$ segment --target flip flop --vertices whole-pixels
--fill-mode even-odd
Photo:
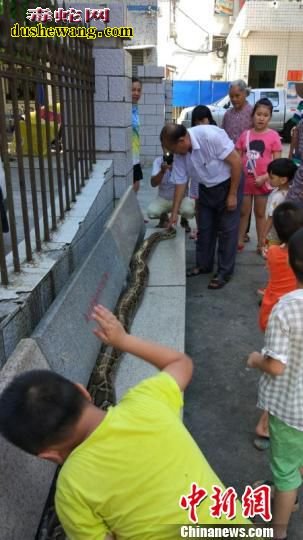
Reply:
[[[270,447],[270,437],[256,436],[253,442],[255,448],[261,451],[268,450]]]
[[[188,269],[186,272],[186,277],[195,277],[200,275],[201,274],[206,274],[211,273],[211,270],[209,270],[202,268],[191,268],[193,269]]]
[[[191,228],[189,224],[187,219],[182,217],[181,218],[180,223],[181,227],[183,227],[184,228],[186,233],[190,233],[191,232]]]
[[[250,241],[250,237],[248,233],[246,233],[244,237],[244,242],[247,243]]]
[[[208,289],[215,290],[223,288],[228,282],[228,280],[224,279],[219,276],[214,276],[209,283],[208,288]]]

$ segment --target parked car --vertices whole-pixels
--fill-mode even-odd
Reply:
[[[284,89],[273,88],[273,89],[266,88],[264,89],[252,89],[247,99],[252,106],[261,98],[267,98],[273,103],[273,115],[270,123],[270,127],[278,131],[288,143],[290,139],[290,132],[293,126],[291,119],[296,109],[296,106],[293,101],[289,104],[286,97],[286,90]],[[212,113],[214,119],[219,127],[221,127],[224,115],[227,109],[231,107],[229,95],[226,96],[208,106]],[[191,127],[191,118],[193,107],[184,108],[177,120],[177,124],[182,124],[187,127]],[[298,102],[301,100],[298,96]]]

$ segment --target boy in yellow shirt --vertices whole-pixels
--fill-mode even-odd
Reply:
[[[240,504],[234,501],[234,518],[231,522],[225,514],[218,518],[210,516],[214,502],[210,497],[215,485],[224,492],[224,487],[211,468],[182,422],[180,412],[183,404],[182,395],[192,376],[192,360],[184,354],[168,348],[127,334],[114,315],[102,306],[96,306],[92,315],[97,324],[94,332],[102,341],[141,358],[159,368],[160,373],[142,382],[127,392],[118,405],[103,411],[93,405],[85,388],[47,370],[26,372],[13,380],[0,397],[0,432],[12,443],[30,453],[62,465],[57,481],[55,501],[57,513],[69,540],[175,540],[180,537],[181,524],[216,524],[221,525],[250,524],[242,515]],[[190,504],[194,483],[196,488],[195,505]]]

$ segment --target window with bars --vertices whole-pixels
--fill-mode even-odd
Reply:
[[[226,36],[218,35],[213,35],[212,42],[212,48],[213,50],[217,50],[223,48],[226,44]]]
[[[138,49],[134,50],[129,50],[132,56],[132,76],[137,76],[137,67],[140,65],[144,65],[144,50],[142,49]]]

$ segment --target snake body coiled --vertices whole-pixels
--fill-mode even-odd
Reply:
[[[133,319],[141,301],[146,286],[148,281],[149,271],[147,261],[155,245],[160,241],[170,239],[176,236],[176,229],[170,229],[164,232],[158,232],[154,233],[143,241],[139,248],[134,254],[130,263],[130,277],[127,288],[121,295],[116,308],[115,313],[117,317],[127,332],[129,332]],[[91,376],[88,389],[96,406],[105,409],[111,404],[115,403],[114,386],[114,375],[122,352],[109,346],[102,346],[94,369]]]
[[[115,310],[115,314],[127,332],[129,332],[133,319],[141,301],[148,281],[149,273],[147,261],[153,249],[159,241],[175,238],[176,234],[176,229],[172,228],[165,231],[161,231],[154,233],[144,240],[133,256],[130,263],[130,274],[128,284],[126,290],[122,292]],[[123,353],[119,350],[107,345],[102,345],[88,385],[88,389],[96,406],[105,410],[110,405],[115,403],[114,379],[114,375],[121,357]],[[53,485],[40,524],[35,540],[67,540],[64,531],[61,526],[56,515],[54,503],[55,482]]]

